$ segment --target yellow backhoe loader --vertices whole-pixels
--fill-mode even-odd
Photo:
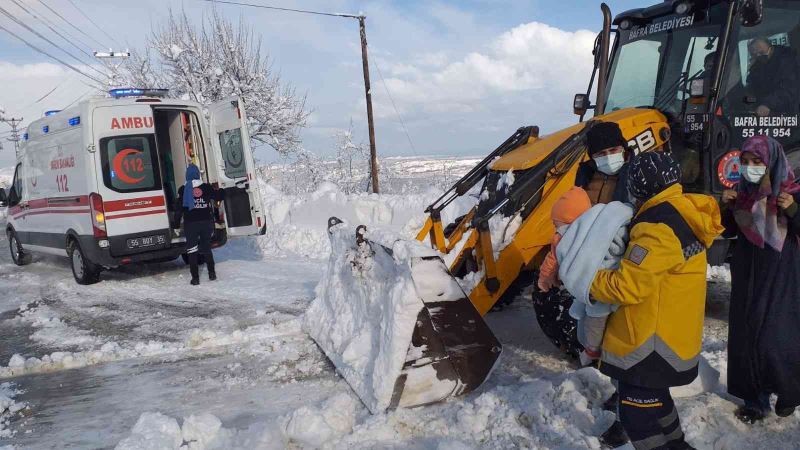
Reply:
[[[587,93],[575,95],[573,109],[581,120],[571,127],[543,136],[536,126],[522,127],[425,210],[429,217],[416,238],[430,245],[448,265],[449,273],[460,282],[466,293],[461,301],[435,304],[425,299],[402,372],[396,381],[393,406],[412,406],[434,402],[475,389],[490,375],[502,348],[481,319],[522,278],[535,270],[545,254],[554,231],[550,216],[551,205],[561,194],[574,185],[578,164],[587,159],[585,133],[598,122],[617,122],[634,153],[653,150],[670,151],[682,163],[684,190],[715,195],[739,181],[738,149],[745,138],[762,133],[780,140],[795,167],[800,160],[800,129],[797,116],[800,109],[800,69],[791,73],[776,73],[770,87],[750,76],[755,56],[750,47],[754,40],[766,40],[782,58],[793,58],[797,69],[800,46],[800,0],[670,0],[645,8],[631,10],[612,17],[608,6],[601,4],[604,24],[594,46],[594,68]],[[450,224],[442,223],[442,213],[456,198],[480,191],[479,202],[466,214]],[[416,372],[433,368],[439,380],[452,380],[452,390],[425,391],[425,384],[409,385]],[[710,253],[711,259],[724,260],[728,242],[720,241]],[[357,245],[381,246],[364,238],[363,228]],[[558,331],[545,331],[557,343]],[[594,85],[597,93],[593,105],[590,100]],[[593,118],[583,121],[588,111],[593,110]]]

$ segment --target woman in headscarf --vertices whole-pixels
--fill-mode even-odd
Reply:
[[[214,230],[214,220],[212,207],[213,201],[224,201],[224,191],[217,189],[202,181],[199,168],[193,164],[189,164],[186,171],[186,184],[178,189],[179,205],[175,228],[179,227],[182,216],[184,223],[183,227],[191,276],[191,285],[199,285],[199,279],[198,254],[204,255],[210,281],[216,280],[215,264],[211,248],[211,241]]]
[[[800,263],[800,214],[798,210],[800,188],[780,144],[772,138],[757,135],[744,142],[740,155],[742,177],[735,190],[727,190],[722,194],[723,222],[728,236],[739,235],[731,262],[732,286],[730,305],[728,350],[728,392],[746,403],[735,412],[742,422],[753,423],[764,419],[770,410],[770,394],[777,394],[776,414],[781,417],[792,415],[800,402]]]

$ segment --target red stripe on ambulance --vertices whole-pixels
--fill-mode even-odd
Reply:
[[[108,201],[103,204],[106,213],[121,211],[159,207],[165,206],[165,200],[163,196],[154,196],[150,197],[146,197],[123,200]],[[117,215],[117,218],[122,216]]]

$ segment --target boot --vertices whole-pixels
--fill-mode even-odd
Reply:
[[[208,276],[210,281],[216,281],[217,277],[215,269],[215,263],[212,252],[205,255],[205,259],[206,265],[208,272]]]
[[[606,448],[611,448],[611,449],[623,446],[630,441],[620,421],[617,419],[607,431],[603,433],[599,439],[600,443]]]
[[[779,396],[775,406],[775,411],[776,415],[782,418],[788,417],[794,414],[796,407],[792,406],[793,407],[785,406],[781,398]]]
[[[758,422],[763,421],[766,417],[766,413],[764,410],[750,406],[741,406],[734,413],[737,419],[746,424],[754,424]]]
[[[190,267],[191,281],[191,285],[199,285],[199,277],[198,258],[198,254],[195,252],[189,254],[188,257]]]
[[[616,391],[602,404],[602,410],[616,413],[618,405],[619,399],[617,391]]]

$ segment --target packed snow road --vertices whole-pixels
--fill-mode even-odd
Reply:
[[[438,405],[371,416],[301,328],[302,318],[324,266],[323,261],[299,258],[264,258],[254,247],[235,242],[218,252],[220,281],[190,288],[187,270],[180,261],[105,273],[101,283],[91,286],[75,285],[65,259],[36,257],[33,264],[20,269],[12,264],[6,251],[0,251],[0,351],[0,444],[24,448],[111,448],[132,449],[177,448],[183,445],[193,449],[330,447],[335,448],[599,448],[596,437],[612,419],[600,406],[613,387],[593,369],[575,371],[540,333],[528,302],[520,300],[505,310],[489,314],[488,321],[506,347],[499,367],[483,387],[471,395]],[[689,440],[701,449],[787,448],[787,443],[800,441],[800,413],[789,419],[770,418],[762,425],[747,428],[733,418],[734,405],[724,392],[727,282],[711,283],[704,355],[708,362],[702,382],[678,391],[678,404]],[[721,383],[715,383],[714,368],[721,373]],[[0,249],[8,245],[0,238]]]

